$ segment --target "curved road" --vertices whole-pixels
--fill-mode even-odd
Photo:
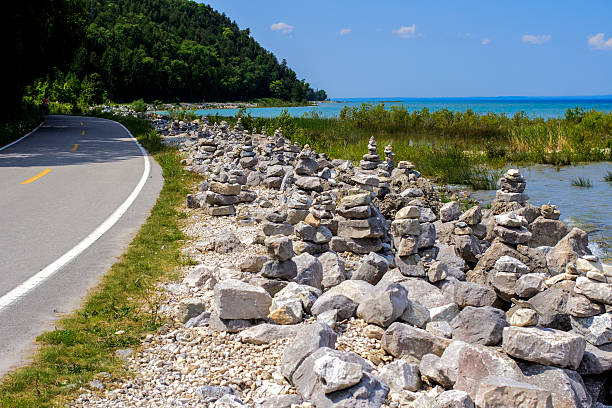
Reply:
[[[141,179],[145,173],[145,159],[139,147],[122,126],[115,122],[96,118],[65,116],[48,116],[43,124],[26,139],[0,151],[0,377],[9,370],[25,362],[35,349],[35,336],[53,328],[54,320],[78,307],[87,293],[123,252],[148,215],[163,185],[161,170],[152,158],[148,159],[151,167],[146,181]],[[117,212],[131,195],[137,197],[114,225],[77,256],[52,274],[45,273],[55,269],[51,265],[85,240],[92,241],[91,234]]]

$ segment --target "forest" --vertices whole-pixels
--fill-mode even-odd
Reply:
[[[103,101],[126,102],[141,98],[148,101],[160,100],[169,102],[188,101],[241,101],[262,98],[274,98],[290,101],[326,99],[325,91],[315,90],[303,79],[298,79],[296,73],[289,68],[285,60],[280,61],[270,52],[261,47],[250,35],[249,29],[242,30],[226,16],[206,5],[187,0],[52,0],[50,4],[57,7],[71,5],[67,19],[83,25],[73,32],[82,36],[76,48],[67,43],[64,54],[73,47],[73,57],[32,78],[25,89],[26,99],[33,104],[40,103],[44,97],[83,108]],[[44,25],[35,31],[47,30]]]

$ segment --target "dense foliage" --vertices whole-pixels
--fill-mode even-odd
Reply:
[[[33,99],[42,99],[44,94],[54,100],[83,106],[102,102],[106,97],[118,102],[128,102],[136,99],[174,101],[226,101],[251,100],[257,98],[277,98],[287,101],[300,101],[326,98],[325,91],[314,91],[304,79],[300,80],[283,59],[280,64],[274,55],[263,48],[251,37],[248,29],[242,30],[227,17],[206,5],[186,0],[85,0],[89,18],[85,41],[79,49],[68,71],[58,71],[38,81],[28,90]]]
[[[25,87],[38,77],[47,74],[55,67],[65,68],[72,60],[75,51],[82,43],[86,21],[85,9],[83,0],[30,0],[11,2],[2,15],[2,27],[4,40],[3,55],[7,62],[3,68],[6,80],[3,87],[2,104],[0,115],[4,118],[12,118],[15,112],[21,108],[21,101]]]

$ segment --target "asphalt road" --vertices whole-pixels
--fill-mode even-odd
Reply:
[[[87,293],[123,252],[148,215],[163,185],[161,170],[151,157],[149,175],[144,179],[147,160],[136,143],[118,123],[103,119],[67,116],[48,116],[42,126],[28,137],[0,152],[0,377],[13,368],[25,363],[34,350],[36,336],[52,328],[56,319],[78,307]],[[80,253],[58,269],[53,267],[75,251]],[[114,224],[100,236],[102,230],[116,220]]]

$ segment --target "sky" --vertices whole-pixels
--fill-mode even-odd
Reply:
[[[252,36],[265,48],[274,53],[279,60],[286,59],[290,67],[316,89],[325,89],[330,98],[369,97],[463,97],[486,96],[567,96],[612,94],[612,0],[569,1],[565,0],[513,0],[509,1],[437,0],[383,0],[373,1],[351,0],[214,0],[201,1],[224,13],[242,29],[249,28]]]

